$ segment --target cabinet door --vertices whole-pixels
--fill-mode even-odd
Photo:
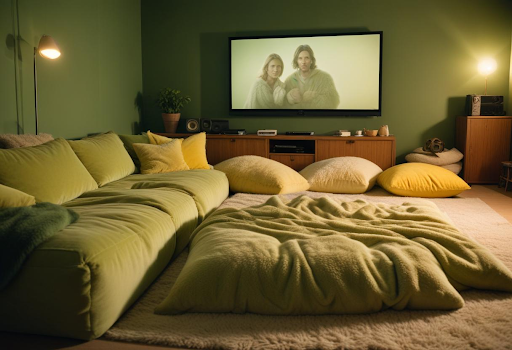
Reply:
[[[385,140],[380,141],[376,140],[361,141],[349,140],[344,141],[340,140],[317,140],[317,161],[335,157],[350,156],[365,158],[376,164],[384,170],[394,165],[394,146],[393,142]]]
[[[297,171],[301,170],[315,161],[315,156],[312,154],[270,154],[270,159],[271,159],[286,165]]]
[[[466,143],[467,151],[465,155],[464,166],[464,178],[467,182],[474,183],[497,183],[498,181],[502,162],[510,159],[510,151],[512,119],[495,119],[489,116],[489,119],[470,119],[468,125],[468,135]]]
[[[207,143],[206,147],[208,162],[213,165],[230,158],[243,155],[256,155],[264,157],[268,157],[267,144],[267,139],[243,139],[231,138],[229,139],[207,139]]]

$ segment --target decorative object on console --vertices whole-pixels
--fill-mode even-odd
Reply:
[[[165,129],[166,132],[171,133],[175,133],[177,128],[180,117],[180,112],[184,105],[190,102],[191,98],[188,96],[182,96],[181,91],[169,88],[163,88],[160,92],[157,103],[161,110]]]
[[[381,136],[387,136],[385,137],[389,136],[389,129],[388,125],[383,125],[379,128],[378,135]]]
[[[294,131],[288,131],[287,130],[286,135],[305,136],[312,136],[316,133],[313,131],[298,132]]]
[[[277,134],[277,130],[273,129],[260,129],[262,130],[258,130],[257,133],[258,136],[276,136]]]
[[[351,132],[347,130],[339,130],[334,133],[334,136],[338,136],[345,137],[351,136]]]
[[[58,58],[61,54],[60,50],[54,39],[51,36],[43,35],[40,40],[37,49],[35,46],[34,49],[33,72],[34,74],[34,90],[35,118],[35,133],[37,136],[39,127],[38,114],[38,103],[37,78],[37,74],[36,53],[39,53],[43,57],[53,60]]]
[[[372,130],[364,128],[363,129],[364,136],[370,136],[372,137],[377,136],[378,132],[378,130],[374,129],[376,130]]]
[[[480,74],[484,75],[485,79],[485,90],[484,95],[487,95],[487,81],[488,75],[492,74],[496,69],[497,68],[497,64],[495,60],[491,58],[485,58],[485,59],[478,63],[478,70]]]

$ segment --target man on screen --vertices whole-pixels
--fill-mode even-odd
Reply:
[[[293,68],[297,70],[286,78],[285,83],[287,93],[286,98],[289,107],[295,109],[337,109],[339,102],[339,96],[332,78],[328,73],[316,68],[316,60],[313,51],[309,45],[300,45],[295,52],[293,60]]]

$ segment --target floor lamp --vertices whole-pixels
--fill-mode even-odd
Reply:
[[[57,59],[61,54],[59,49],[55,41],[51,36],[43,35],[40,40],[37,48],[34,46],[34,59],[33,63],[34,73],[34,85],[35,107],[35,134],[38,135],[38,104],[37,81],[37,75],[36,54],[39,53],[43,57],[50,59]]]

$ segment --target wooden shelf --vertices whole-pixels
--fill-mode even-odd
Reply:
[[[384,170],[396,164],[396,140],[394,136],[380,137],[360,137],[352,136],[348,137],[332,136],[309,136],[293,135],[259,136],[254,134],[244,135],[229,135],[207,134],[207,141],[206,150],[209,163],[213,165],[230,158],[243,155],[256,155],[276,160],[293,168],[299,170],[314,162],[334,157],[349,156],[361,157],[372,161]],[[292,140],[297,141],[297,145],[307,145],[307,153],[285,153],[271,152],[270,144],[275,145],[277,141],[284,141],[288,144],[293,144]],[[162,133],[159,135],[175,138],[185,138],[194,134],[174,134]]]

